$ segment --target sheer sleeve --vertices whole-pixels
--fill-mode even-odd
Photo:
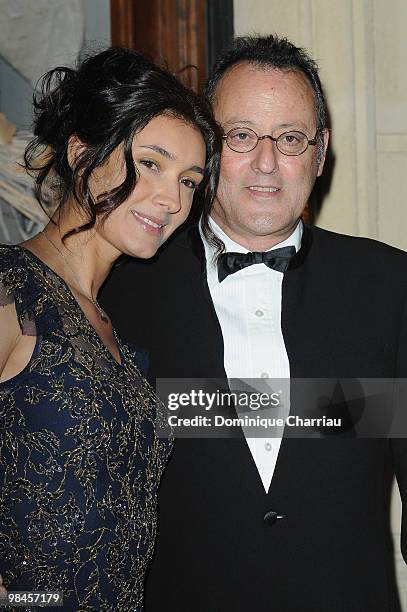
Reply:
[[[19,324],[23,334],[33,336],[42,335],[56,328],[59,320],[59,315],[55,308],[49,305],[51,291],[47,291],[45,273],[41,272],[45,280],[42,284],[39,276],[32,273],[28,264],[25,249],[17,246],[10,246],[0,245],[0,306],[5,306],[14,303]]]
[[[15,305],[18,320],[22,334],[33,336],[37,335],[37,328],[34,313],[29,311],[27,300],[22,299],[22,294],[26,292],[27,284],[27,277],[25,268],[21,261],[19,261],[18,253],[13,252],[13,247],[0,246],[0,306],[4,307],[12,303],[16,304]],[[33,286],[27,294],[32,296]]]

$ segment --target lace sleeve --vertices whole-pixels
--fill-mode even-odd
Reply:
[[[9,253],[5,252],[5,247],[0,247],[0,306],[4,307],[14,302],[18,321],[23,335],[37,336],[37,328],[34,316],[24,307],[24,301],[21,296],[24,291],[27,281],[24,269],[17,265],[17,262],[10,261]]]
[[[21,331],[23,335],[36,336],[37,334],[37,330],[35,320],[32,316],[25,312],[20,312],[13,293],[8,291],[8,290],[0,281],[0,306],[4,307],[12,303],[15,303],[17,317],[20,327]]]

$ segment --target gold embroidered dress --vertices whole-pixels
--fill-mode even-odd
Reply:
[[[37,336],[34,351],[28,364],[17,376],[0,384],[0,572],[8,590],[47,590],[63,592],[65,611],[142,611],[145,572],[152,557],[156,531],[157,488],[171,448],[171,439],[158,437],[156,396],[138,369],[141,353],[118,340],[122,364],[116,362],[85,316],[64,281],[30,252],[20,246],[0,246],[0,306],[14,302],[22,333]]]

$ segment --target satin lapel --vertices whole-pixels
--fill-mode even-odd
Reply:
[[[301,248],[292,259],[289,267],[284,276],[282,287],[282,305],[281,324],[284,341],[290,365],[290,378],[307,377],[308,356],[307,352],[308,346],[307,312],[308,270],[310,264],[313,241],[313,234],[311,229],[304,225]],[[299,456],[306,460],[307,445],[303,445],[304,440],[293,440],[286,437],[289,433],[286,427],[268,494],[273,500],[284,505],[277,509],[282,512],[284,508],[285,493],[289,484],[293,479],[292,469]],[[293,408],[293,395],[291,389],[291,413]]]
[[[334,319],[331,314],[333,299],[332,286],[335,286],[335,280],[326,269],[326,255],[318,241],[318,232],[304,225],[304,230],[301,248],[293,259],[287,272],[284,277],[282,291],[282,330],[290,365],[290,378],[320,378],[334,376],[337,371],[333,361],[334,349],[334,335],[332,329]]]
[[[291,261],[288,269],[284,276],[282,287],[282,310],[281,319],[282,331],[290,365],[290,377],[294,378],[308,375],[304,370],[304,357],[306,367],[306,347],[307,323],[306,300],[304,299],[309,261],[313,240],[312,230],[304,224],[301,247]]]
[[[192,251],[199,262],[200,268],[200,288],[202,296],[209,308],[210,315],[214,324],[216,331],[218,344],[221,348],[221,352],[219,358],[222,364],[222,369],[226,379],[226,374],[224,371],[224,347],[222,330],[220,325],[209,289],[207,279],[206,261],[204,247],[199,231],[198,226],[194,225],[188,230],[188,240]]]
[[[191,289],[193,286],[197,301],[195,307],[197,307],[202,315],[201,330],[202,334],[209,337],[213,342],[212,360],[214,363],[208,364],[210,374],[223,380],[223,387],[226,384],[227,378],[224,368],[224,348],[222,331],[219,322],[210,293],[207,281],[206,262],[204,248],[197,224],[193,225],[186,231],[186,245],[190,253],[192,252],[195,264],[193,267],[193,274],[194,278],[191,278]],[[199,273],[199,283],[195,276]]]
[[[290,366],[290,379],[333,378],[338,370],[335,360],[335,320],[332,310],[335,306],[332,289],[335,285],[335,280],[326,268],[326,255],[318,239],[318,232],[305,226],[301,248],[284,277],[282,291],[282,330]],[[308,465],[311,457],[310,449],[323,448],[317,441],[305,438],[289,439],[289,432],[286,428],[269,492],[270,497],[281,503],[280,512],[284,513],[286,509],[285,504],[289,505],[289,492],[295,490],[301,470]],[[291,384],[291,415],[302,409],[302,400],[299,387]]]
[[[189,246],[199,263],[200,271],[201,286],[204,298],[210,306],[211,310],[215,315],[217,323],[219,324],[208,287],[207,278],[206,261],[204,247],[199,231],[198,226],[194,224],[188,231],[187,238]]]

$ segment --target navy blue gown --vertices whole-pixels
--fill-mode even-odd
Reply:
[[[0,572],[7,590],[40,590],[63,591],[65,611],[142,611],[145,574],[153,553],[157,524],[157,488],[171,448],[171,435],[165,436],[165,421],[160,421],[157,398],[139,370],[140,353],[118,340],[122,364],[116,362],[87,319],[64,281],[29,251],[19,246],[0,246],[0,306],[14,302],[22,332],[36,337],[35,348],[29,363],[17,376],[0,384]]]

